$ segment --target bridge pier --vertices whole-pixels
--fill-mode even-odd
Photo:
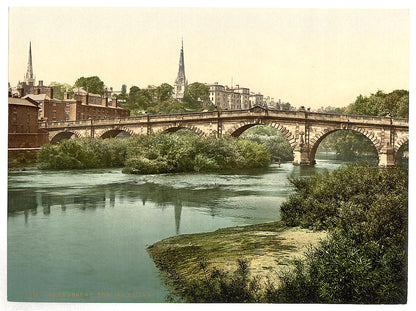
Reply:
[[[393,148],[387,148],[385,149],[380,151],[379,154],[379,161],[378,166],[383,167],[392,167],[396,165],[395,156],[395,152]]]
[[[293,164],[296,165],[314,165],[315,161],[312,155],[311,156],[311,151],[309,147],[303,142],[303,135],[301,135],[300,143],[299,144],[293,151],[294,155],[294,159]]]
[[[310,159],[310,153],[307,151],[295,150],[294,153],[294,160],[292,163],[295,165],[314,165],[315,163],[315,161]]]

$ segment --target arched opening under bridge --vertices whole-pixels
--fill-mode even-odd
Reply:
[[[61,132],[57,134],[51,139],[50,143],[53,144],[59,143],[62,140],[67,139],[71,139],[79,137],[76,133],[68,131],[64,131],[66,132]]]
[[[401,145],[399,149],[398,149],[395,157],[396,165],[406,167],[408,167],[409,155],[409,141],[406,141],[405,143]]]
[[[112,129],[102,134],[100,138],[104,139],[111,138],[123,138],[130,137],[133,135],[129,132],[121,129]]]
[[[330,161],[340,162],[344,163],[349,162],[367,162],[373,165],[377,165],[379,160],[378,156],[378,152],[372,141],[366,135],[354,130],[337,130],[326,133],[319,138],[312,147],[310,154],[311,160],[316,162],[314,163],[324,163]]]
[[[195,134],[201,136],[201,137],[205,135],[204,134],[203,131],[196,127],[178,126],[176,127],[170,127],[162,131],[162,133],[175,133],[180,135],[183,134]]]
[[[241,132],[237,137],[251,140],[258,143],[266,148],[270,152],[272,163],[286,162],[293,161],[294,157],[293,150],[289,141],[287,137],[283,134],[276,128],[270,125],[255,124],[252,124],[241,127],[237,132]]]

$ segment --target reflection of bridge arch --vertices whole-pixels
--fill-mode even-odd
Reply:
[[[362,136],[366,138],[369,142],[371,142],[377,154],[379,154],[380,148],[380,144],[377,139],[373,136],[372,135],[368,135],[368,132],[361,130],[358,128],[346,128],[342,129],[326,129],[318,133],[311,139],[310,140],[310,146],[311,146],[309,155],[310,157],[309,159],[310,163],[316,163],[315,158],[316,152],[321,142],[328,136],[338,131],[353,131],[362,134]]]
[[[79,132],[75,131],[64,131],[58,133],[51,138],[50,141],[51,144],[55,144],[64,139],[69,139],[73,137],[74,136],[78,138],[82,137],[82,136]]]
[[[287,139],[291,146],[291,147],[293,151],[296,145],[296,141],[295,137],[289,129],[281,124],[267,121],[259,120],[254,121],[256,122],[243,122],[229,129],[226,133],[228,135],[234,137],[238,137],[242,135],[245,131],[254,126],[259,125],[267,125],[272,127],[278,130]]]
[[[191,131],[202,137],[206,135],[205,134],[202,130],[195,126],[185,125],[179,125],[175,126],[170,126],[162,129],[158,132],[156,133],[173,133],[178,131],[179,130],[186,129]]]
[[[115,127],[117,128],[110,129],[106,129],[99,132],[97,130],[96,137],[98,137],[103,139],[110,138],[114,138],[118,136],[119,134],[124,133],[124,136],[133,136],[134,134],[134,133],[131,129],[124,127]]]

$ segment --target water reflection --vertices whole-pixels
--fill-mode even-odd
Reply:
[[[208,174],[176,174],[143,176],[122,174],[119,170],[105,171],[95,170],[87,171],[47,172],[38,171],[14,173],[9,176],[8,205],[8,211],[9,217],[15,217],[23,212],[26,225],[31,216],[36,216],[38,212],[45,216],[50,216],[59,211],[64,214],[68,208],[73,208],[83,211],[92,211],[98,209],[114,208],[123,209],[126,202],[138,208],[145,206],[147,202],[151,202],[150,208],[173,209],[173,221],[176,233],[179,234],[183,209],[185,207],[199,210],[213,217],[221,215],[251,219],[277,220],[278,216],[279,205],[287,196],[290,191],[287,176],[309,176],[321,168],[333,169],[341,165],[330,160],[326,162],[319,162],[315,167],[299,166],[294,166],[290,163],[284,163],[280,166],[274,165],[267,169],[257,170],[236,173]]]
[[[68,187],[56,187],[42,188],[34,186],[29,187],[11,183],[8,192],[8,214],[10,218],[16,216],[24,212],[26,224],[31,216],[36,216],[38,212],[45,216],[49,216],[58,211],[64,212],[70,207],[85,211],[103,208],[114,208],[120,205],[116,203],[130,202],[139,203],[144,206],[149,202],[162,210],[173,207],[175,228],[178,235],[180,228],[182,208],[186,206],[203,209],[212,216],[218,215],[220,207],[224,207],[224,201],[233,197],[259,196],[259,191],[249,189],[258,181],[258,175],[252,173],[251,175],[239,175],[239,186],[231,181],[237,178],[226,174],[221,178],[217,178],[213,175],[192,175],[189,181],[185,181],[189,176],[184,175],[166,176],[165,184],[149,181],[145,181],[146,177],[116,183],[95,185],[85,188],[74,188],[69,181]]]

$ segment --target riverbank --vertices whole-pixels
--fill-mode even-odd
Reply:
[[[248,263],[250,276],[258,278],[262,288],[269,281],[277,286],[277,273],[291,268],[291,259],[301,258],[309,246],[317,244],[321,239],[325,239],[327,234],[325,231],[316,232],[298,227],[287,227],[281,221],[254,225],[233,227],[221,229],[211,232],[181,235],[168,238],[151,245],[147,249],[156,265],[163,274],[166,282],[176,290],[180,290],[181,286],[187,286],[183,282],[189,283],[200,280],[205,277],[200,263],[206,264],[206,270],[211,271],[214,267],[222,271],[229,272],[235,271],[238,266],[237,260],[246,260]]]

